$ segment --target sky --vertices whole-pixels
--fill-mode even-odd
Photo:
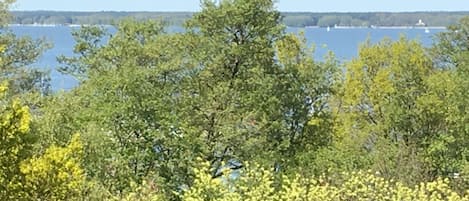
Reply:
[[[469,11],[469,0],[277,0],[277,8],[281,11],[298,11],[321,12],[363,12],[386,11],[397,12],[420,11]],[[17,0],[17,4],[13,6],[12,10],[47,10],[70,11],[199,11],[200,0]]]

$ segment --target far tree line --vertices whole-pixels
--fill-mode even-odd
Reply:
[[[374,12],[352,13],[324,13],[302,12],[281,12],[282,20],[285,25],[294,27],[317,26],[321,27],[344,26],[364,27],[379,26],[416,26],[420,19],[426,24],[421,26],[448,26],[456,23],[463,17],[469,14],[469,12],[400,12],[396,13],[392,12]],[[172,25],[180,26],[195,14],[190,12],[119,12],[113,11],[91,12],[45,11],[12,11],[14,18],[11,23],[16,24],[59,24],[63,25],[72,24],[113,24],[118,21],[125,18],[132,17],[139,20],[161,19]]]

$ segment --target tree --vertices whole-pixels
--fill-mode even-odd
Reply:
[[[10,17],[11,17],[9,13],[7,12],[10,5],[16,1],[14,0],[4,0],[0,1],[0,28],[1,28],[9,22]]]
[[[35,62],[46,49],[50,48],[50,44],[46,43],[45,41],[40,39],[36,40],[31,39],[31,37],[18,37],[10,31],[4,29],[3,26],[7,24],[10,18],[7,10],[14,0],[6,0],[0,2],[0,29],[3,29],[0,33],[0,46],[2,49],[2,54],[0,55],[2,62],[0,66],[0,81],[8,80],[9,83],[10,93],[15,94],[20,94],[34,92],[38,92],[46,95],[49,91],[49,80],[47,72],[35,68],[31,68],[31,64]]]
[[[413,158],[426,140],[433,137],[423,130],[424,126],[420,124],[415,100],[425,92],[424,80],[429,76],[432,71],[431,61],[420,44],[402,38],[396,42],[384,40],[375,45],[366,42],[360,49],[358,57],[347,64],[344,83],[339,86],[338,115],[336,125],[336,137],[339,147],[355,147],[355,152],[362,164],[356,164],[355,167],[369,168],[375,166],[381,172],[400,178],[399,173],[405,171],[413,172],[401,176],[405,178],[410,174],[416,174],[413,178],[421,176],[420,171],[425,171],[420,165],[419,159]],[[375,161],[368,164],[368,160],[375,160],[383,157],[384,161]],[[353,155],[349,160],[355,160]],[[378,158],[372,159],[375,154]]]
[[[60,135],[51,137],[58,141],[68,138],[58,136],[82,129],[86,140],[85,158],[88,175],[108,188],[110,192],[123,195],[130,190],[132,182],[139,185],[147,181],[156,180],[166,193],[171,195],[173,190],[189,182],[188,169],[191,165],[193,156],[199,153],[196,139],[188,135],[182,137],[180,125],[184,124],[177,119],[179,104],[176,94],[182,74],[180,69],[185,57],[182,44],[183,35],[164,35],[162,23],[155,21],[146,21],[124,20],[117,25],[117,31],[107,42],[99,45],[100,33],[97,28],[85,28],[76,34],[78,41],[75,51],[81,55],[75,58],[62,58],[65,65],[63,70],[81,78],[83,83],[71,94],[66,94],[56,101],[60,105],[67,102],[57,110],[57,104],[52,104],[44,120],[48,126],[41,128],[45,134],[50,130]],[[58,123],[65,118],[57,118],[57,114],[66,115],[70,121]],[[62,101],[59,99],[72,100],[73,104],[68,101]],[[64,128],[63,124],[72,126]]]
[[[76,33],[78,43],[74,50],[80,55],[74,58],[60,58],[64,63],[63,71],[82,78],[80,87],[50,105],[51,109],[44,118],[44,133],[56,133],[60,136],[78,129],[88,140],[85,144],[96,149],[85,148],[87,171],[108,187],[110,191],[125,194],[130,188],[132,182],[140,184],[147,180],[156,181],[167,195],[174,198],[173,189],[180,190],[192,184],[193,174],[189,171],[196,163],[195,158],[200,157],[210,161],[214,168],[213,177],[220,176],[219,170],[223,163],[227,163],[234,169],[243,167],[243,161],[256,160],[271,167],[286,169],[301,161],[300,153],[311,152],[329,143],[329,110],[327,103],[335,73],[335,63],[317,63],[310,58],[304,38],[284,34],[279,13],[274,11],[272,0],[238,1],[223,1],[219,4],[204,0],[202,11],[187,24],[187,33],[166,34],[159,22],[129,20],[121,22],[117,27],[117,32],[110,37],[107,43],[100,42],[103,32],[98,28],[86,28]],[[101,146],[92,138],[105,139],[105,146]],[[67,137],[54,137],[58,141],[66,142]],[[63,107],[57,113],[57,103]],[[97,154],[107,159],[92,157]],[[282,54],[281,61],[277,58],[277,54]]]
[[[90,59],[96,52],[100,46],[101,43],[103,43],[102,39],[107,36],[105,28],[97,26],[92,26],[90,27],[83,27],[77,31],[72,32],[72,36],[75,38],[76,44],[73,50],[74,54],[79,54],[79,57],[71,57],[59,56],[56,60],[61,64],[65,65],[58,68],[59,72],[73,76],[79,80],[83,80],[87,78],[89,70],[96,68],[92,64],[93,60]]]
[[[410,183],[416,183],[423,180],[431,180],[439,176],[446,176],[461,171],[467,154],[464,150],[467,142],[464,138],[467,132],[462,126],[467,116],[465,106],[467,102],[460,96],[464,87],[459,84],[460,80],[450,72],[440,70],[434,67],[431,59],[424,48],[416,42],[402,38],[398,41],[393,42],[386,40],[374,45],[368,43],[360,48],[359,57],[350,62],[347,66],[344,83],[339,86],[338,106],[336,128],[336,143],[337,151],[353,148],[354,152],[348,160],[356,165],[347,166],[351,168],[372,168],[391,178],[397,178]]]
[[[32,67],[32,64],[40,57],[42,53],[51,46],[43,40],[34,40],[29,36],[17,37],[13,32],[2,32],[0,35],[0,44],[4,44],[4,51],[1,57],[3,62],[0,68],[0,79],[9,81],[9,86],[12,94],[20,94],[33,93],[37,92],[42,94],[46,94],[50,92],[50,86],[48,72],[40,69],[37,67]]]
[[[468,74],[468,69],[469,47],[468,43],[469,41],[467,37],[469,34],[469,17],[467,16],[460,19],[459,23],[452,25],[448,27],[448,31],[442,32],[437,35],[436,42],[437,42],[432,48],[432,52],[438,67],[446,69],[447,68],[455,68],[459,71],[463,73]]]
[[[222,161],[235,160],[242,160],[261,155],[255,151],[260,144],[265,144],[265,140],[269,140],[267,136],[269,125],[277,125],[281,122],[269,122],[269,118],[279,118],[268,114],[270,109],[275,110],[279,107],[277,98],[272,93],[274,75],[278,66],[274,65],[274,43],[281,35],[283,28],[279,23],[280,15],[273,10],[273,5],[272,1],[257,0],[253,1],[222,1],[218,4],[212,1],[204,1],[202,5],[202,12],[194,16],[193,20],[189,21],[188,26],[197,46],[190,49],[191,57],[197,65],[188,79],[193,81],[187,83],[183,100],[192,107],[186,108],[186,112],[192,111],[193,115],[183,117],[205,143],[204,148],[206,160],[211,161],[213,165],[219,166]],[[263,154],[269,154],[271,150],[267,149]]]
[[[431,77],[428,81],[429,89],[427,96],[431,97],[433,101],[427,101],[422,103],[426,112],[427,117],[434,116],[438,116],[439,120],[432,123],[440,126],[440,132],[447,133],[433,144],[430,153],[430,160],[434,161],[434,166],[438,168],[454,174],[467,174],[469,153],[467,151],[469,131],[465,122],[469,122],[469,95],[465,92],[469,90],[469,82],[467,78],[469,74],[469,41],[467,37],[469,34],[469,17],[464,17],[456,24],[448,27],[448,30],[439,34],[436,39],[435,43],[431,50],[436,68],[440,69],[440,72]],[[466,188],[469,184],[466,179],[465,184],[458,184],[462,189]],[[433,109],[429,106],[435,106]]]
[[[277,169],[286,168],[288,163],[292,163],[299,152],[306,150],[313,150],[327,142],[327,125],[321,131],[307,125],[312,118],[327,119],[328,109],[323,103],[330,92],[330,84],[333,78],[334,65],[315,63],[309,56],[303,40],[291,35],[284,35],[284,28],[280,23],[280,14],[274,10],[272,1],[258,0],[250,1],[236,0],[216,2],[204,0],[202,12],[198,14],[187,24],[199,46],[190,50],[197,65],[191,78],[192,85],[187,86],[185,97],[188,105],[193,106],[189,109],[193,114],[187,120],[205,142],[207,148],[206,159],[216,167],[223,161],[247,161],[256,160]],[[277,60],[277,54],[283,57]],[[262,146],[263,152],[258,148]],[[324,135],[324,140],[319,136]]]

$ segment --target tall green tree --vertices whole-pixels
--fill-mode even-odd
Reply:
[[[205,158],[216,166],[231,159],[240,160],[260,156],[259,152],[254,151],[268,140],[268,130],[271,125],[280,125],[276,122],[270,121],[274,114],[269,115],[269,110],[276,110],[279,106],[277,97],[273,96],[273,80],[278,67],[274,63],[274,42],[282,35],[283,27],[279,24],[280,16],[273,8],[273,1],[253,1],[202,1],[202,12],[194,16],[193,20],[188,22],[188,26],[197,46],[194,47],[192,57],[197,65],[188,79],[192,79],[185,88],[184,100],[189,107],[186,111],[194,114],[184,116],[194,130],[205,143]],[[266,146],[267,151],[262,153],[272,153]]]
[[[467,155],[466,144],[467,129],[463,122],[467,120],[467,102],[464,98],[463,92],[465,88],[455,72],[447,71],[434,66],[434,62],[426,50],[417,42],[402,38],[398,41],[385,40],[377,44],[371,44],[367,43],[360,48],[359,56],[348,64],[345,73],[345,80],[338,88],[339,93],[338,100],[333,103],[337,105],[335,145],[332,153],[349,151],[350,155],[340,154],[345,158],[329,164],[344,164],[346,170],[371,168],[388,177],[395,178],[411,183],[417,183],[423,180],[431,180],[439,176],[447,176],[461,171]],[[330,154],[331,150],[324,151]]]
[[[203,1],[203,10],[188,22],[188,27],[199,45],[192,51],[197,64],[190,82],[198,85],[190,84],[186,100],[193,107],[189,110],[193,113],[188,120],[205,141],[208,153],[206,157],[215,167],[222,162],[255,160],[262,161],[267,165],[281,169],[286,168],[288,163],[294,163],[296,157],[299,152],[316,148],[327,143],[327,128],[315,130],[307,123],[313,118],[326,119],[328,111],[323,102],[331,92],[330,87],[333,77],[334,65],[322,64],[313,61],[303,39],[284,33],[284,27],[280,22],[280,15],[274,8],[273,1],[257,0],[235,0],[231,1]]]
[[[278,13],[274,9],[272,1],[203,1],[203,10],[187,23],[188,32],[187,37],[192,41],[187,48],[192,59],[189,74],[182,83],[183,90],[181,95],[183,103],[182,119],[196,136],[203,142],[202,156],[211,163],[213,168],[212,177],[220,176],[220,168],[225,164],[234,169],[240,168],[245,161],[257,161],[279,171],[291,170],[300,164],[306,155],[329,143],[329,109],[326,102],[332,92],[331,85],[335,78],[335,64],[333,60],[327,63],[314,62],[310,56],[312,52],[306,47],[304,38],[293,35],[286,35]]]
[[[187,23],[187,33],[166,34],[161,24],[151,21],[140,22],[127,20],[120,23],[115,34],[108,36],[100,28],[85,28],[75,34],[78,42],[75,51],[79,56],[72,58],[59,58],[64,64],[62,71],[82,78],[81,87],[51,102],[42,121],[42,133],[57,133],[47,139],[66,142],[71,133],[78,131],[85,137],[85,159],[89,175],[95,177],[112,192],[123,193],[129,190],[132,182],[140,184],[147,180],[155,181],[167,195],[174,197],[173,191],[179,191],[192,184],[193,176],[190,170],[197,162],[194,158],[201,157],[211,162],[214,169],[212,176],[217,178],[224,163],[234,168],[240,168],[247,160],[255,160],[277,170],[290,170],[321,146],[327,145],[330,141],[330,116],[327,102],[332,92],[331,85],[335,78],[335,62],[323,63],[314,62],[302,36],[286,35],[278,12],[274,10],[273,2],[266,0],[238,0],[221,2],[203,1],[202,11]],[[102,36],[109,37],[105,43]],[[105,139],[103,143],[94,139]]]
[[[76,33],[78,41],[75,51],[80,55],[74,58],[61,57],[65,65],[63,71],[79,77],[82,81],[81,85],[72,92],[56,99],[49,105],[44,120],[46,127],[42,127],[43,133],[57,133],[49,138],[53,141],[63,141],[68,138],[66,133],[72,133],[76,130],[83,131],[85,140],[85,159],[89,176],[96,179],[112,193],[123,194],[131,188],[131,183],[140,184],[146,180],[159,183],[168,194],[175,195],[171,192],[190,182],[188,172],[193,156],[198,153],[197,138],[181,134],[183,122],[178,121],[177,115],[180,107],[177,94],[181,78],[184,74],[181,66],[185,64],[185,51],[182,45],[184,37],[180,34],[166,35],[160,22],[154,21],[146,21],[138,22],[130,19],[121,22],[116,26],[117,32],[105,43],[98,44],[96,40],[101,40],[101,34],[107,34],[94,27],[85,28]],[[56,114],[62,114],[68,117],[64,119]]]

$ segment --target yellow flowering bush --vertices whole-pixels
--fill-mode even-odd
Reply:
[[[191,188],[187,189],[182,196],[183,200],[192,201],[197,201],[202,200],[206,201],[211,200],[225,200],[227,201],[240,200],[240,197],[238,193],[234,193],[231,189],[226,176],[219,178],[212,178],[209,166],[211,165],[207,162],[201,162],[201,169],[194,169],[195,179]]]
[[[229,171],[226,171],[223,177],[213,179],[207,170],[208,164],[204,164],[202,169],[195,171],[196,179],[193,186],[186,191],[182,196],[182,200],[193,201],[232,201],[239,200],[306,201],[340,201],[344,200],[351,201],[371,200],[376,201],[437,201],[441,200],[454,201],[469,201],[469,195],[461,196],[455,192],[450,188],[448,179],[439,179],[433,182],[423,183],[414,187],[409,187],[392,180],[387,180],[377,175],[370,172],[363,172],[345,173],[341,174],[342,181],[335,185],[330,184],[327,178],[323,177],[319,178],[304,178],[299,175],[292,177],[288,177],[284,176],[281,180],[279,185],[275,185],[275,177],[273,173],[263,168],[256,167],[247,169],[240,172],[239,178],[233,179]]]
[[[78,198],[84,185],[85,179],[84,171],[80,166],[82,151],[82,145],[79,138],[79,135],[74,135],[67,147],[61,147],[53,146],[49,147],[43,155],[28,160],[22,163],[20,167],[21,172],[25,175],[25,189],[28,193],[31,200],[69,200],[74,198]]]
[[[5,95],[8,90],[8,82],[0,84],[0,200],[71,200],[79,198],[85,181],[84,171],[81,167],[81,160],[83,153],[83,147],[78,135],[73,136],[68,146],[64,147],[52,146],[46,149],[45,153],[34,157],[32,146],[35,141],[35,137],[31,132],[30,128],[31,120],[31,115],[28,107],[22,105],[20,100],[16,98],[9,98]]]
[[[5,46],[2,44],[0,44],[0,53],[3,53],[5,49]],[[3,62],[1,56],[0,59],[0,66],[1,66]]]
[[[129,193],[122,199],[120,200],[126,201],[142,200],[149,201],[164,201],[166,200],[163,194],[158,191],[158,189],[153,182],[146,181],[142,183],[144,184],[138,185],[134,183],[131,185],[133,189],[133,192]],[[114,200],[118,200],[120,199],[115,198]]]
[[[18,199],[18,193],[21,189],[21,177],[19,168],[19,164],[30,155],[30,146],[31,136],[29,133],[29,128],[31,117],[28,108],[21,105],[19,99],[9,99],[4,97],[8,89],[6,81],[0,85],[0,200]]]

